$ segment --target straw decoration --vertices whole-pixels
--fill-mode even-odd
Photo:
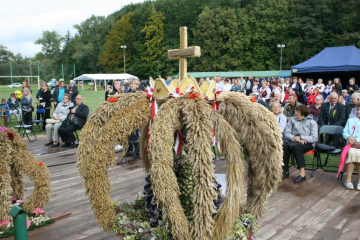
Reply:
[[[116,165],[116,160],[114,150],[116,144],[121,144],[126,148],[129,135],[137,129],[142,127],[150,119],[150,112],[147,98],[143,98],[137,101],[128,101],[129,105],[113,114],[112,118],[99,129],[95,130],[97,133],[97,138],[93,140],[93,144],[87,144],[80,145],[79,153],[81,150],[82,154],[78,156],[78,164],[79,172],[84,180],[84,184],[92,206],[96,220],[98,221],[101,227],[108,231],[110,231],[115,219],[115,213],[112,207],[111,209],[112,201],[110,194],[110,184],[107,175],[107,168],[109,164]],[[88,126],[94,127],[94,123],[90,123]],[[89,153],[89,156],[84,156],[83,153]],[[86,130],[90,131],[91,129]]]
[[[18,197],[24,196],[24,187],[23,174],[26,174],[34,184],[34,190],[26,200],[23,206],[24,210],[31,211],[38,207],[44,207],[50,198],[51,188],[50,173],[47,167],[36,160],[32,154],[28,150],[27,144],[26,144],[18,133],[18,132],[13,129],[9,129],[9,133],[10,132],[14,134],[13,145],[13,164],[15,171],[13,176],[16,178],[15,181],[19,187],[18,186],[18,191],[13,194]]]
[[[267,212],[265,204],[272,191],[276,190],[277,186],[281,181],[282,171],[282,158],[283,154],[282,147],[282,135],[274,114],[260,104],[251,102],[245,95],[233,92],[225,92],[218,95],[219,107],[219,113],[229,122],[230,122],[237,132],[243,145],[244,150],[249,153],[248,178],[249,176],[247,199],[247,210],[257,218],[260,217]]]
[[[213,160],[213,155],[211,147],[212,135],[212,124],[211,117],[212,109],[204,100],[198,99],[192,100],[186,99],[182,108],[183,118],[183,122],[186,126],[187,132],[187,140],[189,147],[188,156],[193,165],[193,172],[195,184],[194,193],[194,219],[192,228],[192,239],[200,239],[204,240],[211,239],[212,233],[212,228],[214,223],[212,215],[216,213],[214,202],[217,196],[213,182],[215,178]]]
[[[216,138],[219,141],[223,142],[223,152],[226,156],[227,165],[226,178],[227,179],[226,194],[222,205],[215,218],[215,224],[213,230],[213,235],[212,239],[225,239],[231,230],[236,221],[239,217],[242,210],[242,198],[245,190],[244,183],[244,168],[241,153],[241,148],[237,139],[237,134],[231,125],[220,115],[214,111],[212,113],[212,120],[214,127]]]
[[[153,186],[154,194],[159,204],[162,204],[163,210],[164,218],[169,228],[171,229],[174,239],[185,240],[191,239],[189,223],[182,208],[179,197],[180,191],[176,176],[173,170],[174,160],[173,145],[174,147],[174,132],[180,129],[181,125],[180,114],[180,108],[185,99],[177,98],[169,100],[160,107],[152,126],[150,133],[150,138],[149,145],[151,164],[151,177]]]
[[[12,195],[13,191],[11,185],[11,176],[10,171],[11,171],[10,167],[12,160],[12,156],[13,150],[10,146],[11,146],[11,141],[8,137],[6,132],[3,130],[0,134],[0,147],[2,154],[0,161],[0,186],[1,184],[0,192],[0,220],[5,219],[11,219],[9,212],[12,207],[11,201],[12,199]]]

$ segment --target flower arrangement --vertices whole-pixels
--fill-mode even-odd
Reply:
[[[50,224],[54,222],[55,221],[48,216],[47,216],[45,211],[41,208],[34,208],[36,209],[32,212],[27,212],[27,229],[30,231]],[[0,221],[0,238],[6,238],[10,236],[14,235],[14,226],[12,220],[4,219]],[[16,198],[12,198],[12,202],[14,206],[17,205],[21,207],[22,207],[25,202],[24,200],[17,200]]]
[[[113,103],[118,101],[118,98],[114,97],[111,97],[107,99],[107,101]]]

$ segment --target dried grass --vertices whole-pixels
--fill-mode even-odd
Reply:
[[[142,129],[141,127],[140,140],[140,153],[143,164],[143,168],[144,167],[146,172],[148,173],[150,169],[150,161],[149,157],[147,153],[148,147],[148,139],[149,135],[148,130],[149,124],[150,122],[146,123],[148,124],[143,125]]]
[[[189,147],[188,156],[193,165],[193,173],[195,185],[193,203],[194,201],[194,219],[192,229],[192,239],[201,239],[206,240],[211,239],[212,233],[212,229],[214,222],[212,217],[216,212],[214,204],[214,200],[216,200],[217,196],[214,186],[213,181],[215,177],[213,161],[213,155],[211,147],[212,135],[212,123],[211,119],[212,109],[204,100],[200,99],[190,100],[190,99],[185,100],[182,108],[183,116],[183,123],[186,127],[187,131],[187,140]]]
[[[231,92],[222,93],[218,96],[219,106],[219,113],[234,127],[238,134],[243,145],[244,150],[249,153],[249,157],[248,178],[249,176],[247,199],[247,210],[257,218],[260,217],[266,213],[266,208],[265,204],[272,191],[276,190],[277,186],[281,181],[282,173],[282,158],[283,154],[282,147],[282,135],[276,119],[273,113],[261,105],[256,103],[252,103],[249,98],[242,94]]]
[[[242,209],[242,199],[244,191],[244,168],[241,153],[241,147],[236,138],[237,134],[231,125],[220,115],[215,111],[212,112],[212,120],[214,127],[216,138],[217,140],[222,142],[223,152],[226,156],[227,166],[226,176],[227,182],[225,198],[219,212],[218,213],[215,218],[215,224],[213,230],[213,235],[212,239],[225,239],[231,230],[236,221],[239,217]]]
[[[11,202],[12,196],[13,191],[11,185],[11,171],[10,167],[12,160],[12,156],[13,152],[11,140],[8,138],[7,133],[3,131],[4,132],[0,132],[0,152],[1,150],[0,167],[1,172],[0,175],[0,186],[1,184],[0,191],[0,220],[5,219],[11,219],[9,212],[11,210],[12,206]]]
[[[86,137],[90,136],[89,131],[92,132],[91,126],[94,132],[97,132],[96,137],[90,144],[82,141],[79,147],[79,151],[78,162],[79,173],[84,180],[84,184],[93,209],[95,218],[104,229],[109,231],[114,223],[115,217],[115,213],[112,207],[112,200],[110,196],[110,184],[107,175],[107,168],[109,164],[116,165],[116,160],[114,151],[115,145],[120,144],[126,148],[129,135],[137,129],[143,126],[150,119],[150,112],[148,99],[144,98],[139,98],[135,101],[137,94],[133,94],[128,98],[124,98],[127,103],[127,107],[118,107],[124,105],[119,103],[117,106],[120,110],[114,113],[110,119],[98,130],[94,122],[89,122],[87,130]],[[95,117],[92,119],[101,119]],[[83,154],[88,153],[88,155]]]
[[[191,239],[189,223],[182,208],[179,197],[180,193],[179,187],[176,176],[173,170],[174,160],[173,145],[174,147],[174,132],[180,129],[181,126],[180,111],[181,106],[184,101],[182,97],[169,100],[160,107],[151,128],[150,135],[149,145],[151,165],[151,177],[154,190],[154,195],[163,208],[164,219],[171,230],[174,239],[185,240]]]
[[[23,206],[24,210],[31,211],[38,207],[44,207],[48,202],[50,198],[51,188],[50,173],[48,169],[45,165],[41,166],[39,163],[29,151],[27,145],[18,133],[18,132],[13,129],[9,129],[9,132],[12,132],[15,136],[13,140],[13,165],[15,170],[14,175],[16,182],[19,187],[17,192],[15,192],[15,196],[19,197],[19,198],[24,196],[24,187],[23,174],[27,175],[34,184],[34,190],[26,200]]]

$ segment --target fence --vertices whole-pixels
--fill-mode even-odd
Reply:
[[[48,61],[38,62],[27,60],[22,61],[4,63],[0,63],[0,85],[4,85],[18,82],[20,83],[25,80],[29,81],[30,84],[37,84],[38,80],[43,80],[47,82],[54,78],[57,79],[63,78],[67,82],[72,79],[75,78],[76,70],[75,64],[54,64]]]

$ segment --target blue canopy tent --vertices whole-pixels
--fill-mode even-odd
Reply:
[[[316,76],[321,77],[325,76],[329,79],[340,76],[351,76],[359,79],[360,69],[360,50],[354,46],[345,46],[341,47],[328,47],[324,49],[319,53],[313,57],[297,65],[291,67],[291,75],[311,77],[315,75]],[[343,81],[348,79],[344,78]]]

